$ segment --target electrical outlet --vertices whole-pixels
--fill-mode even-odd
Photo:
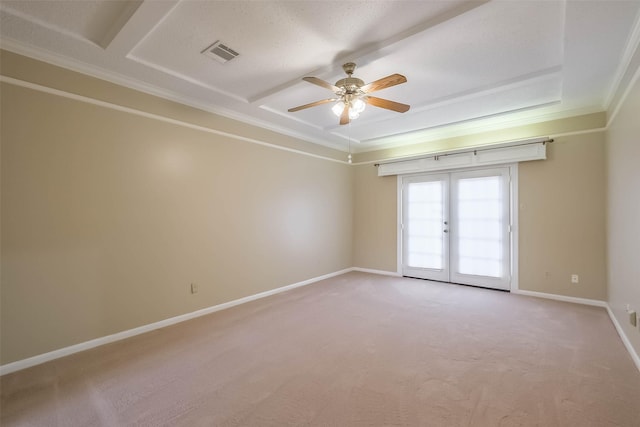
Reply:
[[[576,284],[580,283],[579,282],[579,276],[576,274],[572,274],[571,277],[571,283]]]
[[[198,287],[197,283],[191,283],[191,293],[194,294],[198,292]]]

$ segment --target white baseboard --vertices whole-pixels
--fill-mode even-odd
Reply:
[[[607,307],[607,303],[605,301],[575,297],[553,294],[517,289],[519,290],[511,290],[511,293],[542,298],[555,300],[586,305],[602,307]]]
[[[587,305],[596,306],[606,308],[609,316],[617,332],[639,371],[640,371],[640,358],[618,321],[607,302],[599,300],[588,299],[552,294],[522,290],[512,290],[511,293],[562,301]]]
[[[391,276],[396,277],[402,277],[401,273],[381,270],[372,269],[356,267],[352,267],[351,271],[355,271],[374,274]]]
[[[307,285],[352,271],[352,267],[342,270],[263,292],[188,313],[131,329],[91,340],[35,356],[6,364],[0,366],[0,376],[24,369],[76,353],[158,329],[239,305],[245,303]]]
[[[88,341],[0,366],[0,376],[24,369],[76,353],[144,333],[219,311],[262,298],[343,274],[354,271],[397,277],[401,277],[400,273],[380,270],[353,267],[274,289],[213,306],[121,332]],[[640,371],[640,358],[631,344],[607,303],[603,301],[558,295],[524,290],[512,290],[511,293],[582,304],[607,308],[606,309],[619,335],[637,367]]]
[[[615,316],[609,305],[606,305],[607,311],[616,330],[622,341],[639,371],[640,371],[640,357],[632,345],[630,341],[626,335],[622,327]]]

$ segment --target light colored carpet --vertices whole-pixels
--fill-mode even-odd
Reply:
[[[2,377],[1,425],[6,426],[377,426],[640,426],[640,376],[603,308],[544,300],[483,289],[358,273],[351,273]]]

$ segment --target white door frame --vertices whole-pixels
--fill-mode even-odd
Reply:
[[[508,167],[510,176],[509,188],[510,190],[510,206],[511,222],[510,245],[511,267],[511,278],[509,291],[515,291],[519,289],[519,254],[518,245],[519,237],[518,213],[519,209],[518,186],[518,163],[494,165],[489,167],[477,168],[461,168],[437,171],[433,174],[443,173],[489,169],[500,167]],[[403,239],[402,221],[403,217],[402,204],[403,200],[402,195],[402,177],[426,175],[424,173],[414,174],[397,175],[397,227],[396,231],[397,237],[397,267],[396,271],[397,275],[402,276],[402,261]]]

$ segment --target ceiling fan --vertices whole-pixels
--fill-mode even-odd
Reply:
[[[370,96],[370,93],[407,82],[406,76],[398,74],[393,74],[370,83],[366,84],[360,79],[352,76],[357,64],[352,62],[348,62],[343,65],[343,69],[348,77],[337,81],[335,85],[329,83],[316,77],[305,77],[302,79],[308,82],[328,89],[334,92],[336,97],[318,101],[292,108],[287,111],[294,112],[308,108],[332,102],[337,102],[331,110],[340,117],[340,125],[348,124],[352,120],[358,117],[360,112],[364,110],[365,104],[394,111],[403,113],[409,110],[410,106],[408,105],[376,97]]]

